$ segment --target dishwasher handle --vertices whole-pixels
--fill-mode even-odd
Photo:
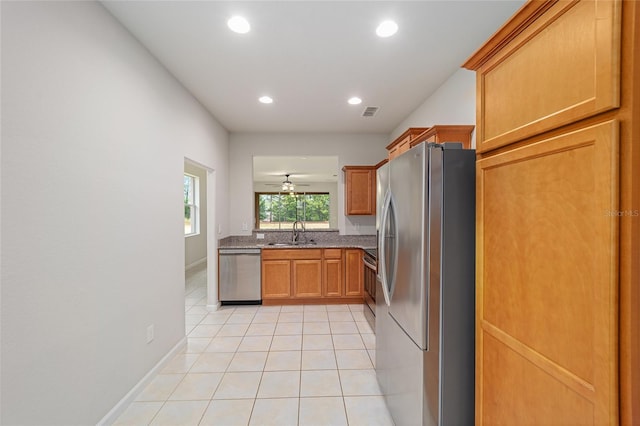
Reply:
[[[251,249],[233,248],[229,248],[227,249],[219,249],[219,254],[223,255],[226,254],[253,254],[260,255],[261,253],[261,249],[257,248],[258,249]]]

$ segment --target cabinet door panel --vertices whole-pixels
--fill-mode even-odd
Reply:
[[[363,296],[363,271],[362,250],[358,249],[345,249],[345,266],[346,270],[345,277],[345,296]]]
[[[484,407],[482,420],[484,425],[518,425],[522,424],[535,425],[588,425],[593,423],[594,415],[594,405],[579,393],[573,391],[561,382],[541,369],[532,367],[528,360],[490,334],[486,334],[483,341],[483,364],[486,370],[484,375],[486,379],[482,385]],[[523,384],[525,377],[528,382]],[[522,417],[525,412],[526,419]]]
[[[322,260],[318,259],[319,260],[292,260],[294,296],[297,297],[322,297]]]
[[[325,283],[324,292],[324,296],[335,297],[343,296],[343,274],[342,259],[324,259],[324,279]]]
[[[478,97],[478,152],[484,152],[507,144],[619,106],[620,42],[620,1],[599,0],[573,3],[561,1],[552,6],[545,15],[516,37],[510,45],[480,68],[477,75]]]
[[[556,423],[562,418],[582,419],[586,412],[596,425],[617,423],[617,339],[618,137],[618,122],[610,121],[480,160],[477,166],[477,254],[477,423],[521,424],[533,421],[528,415],[535,412],[541,416],[535,423]],[[562,413],[549,409],[547,392],[563,396]],[[500,388],[513,403],[507,411],[493,399]],[[516,410],[518,396],[513,394],[525,391],[527,398],[527,410]],[[505,365],[512,365],[514,369],[505,371]]]
[[[376,206],[375,193],[375,173],[376,175],[375,167],[361,166],[345,166],[345,215],[374,215]]]
[[[274,298],[287,298],[291,296],[291,262],[288,260],[270,260],[266,261],[262,260],[262,293],[263,299]]]

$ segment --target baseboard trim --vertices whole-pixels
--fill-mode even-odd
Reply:
[[[206,305],[206,307],[207,311],[211,312],[215,312],[216,311],[221,307],[221,303],[219,302],[216,304],[210,304]]]
[[[187,339],[185,335],[141,380],[96,424],[100,426],[112,425],[125,410],[156,376],[174,357],[186,347]]]
[[[207,262],[207,258],[205,255],[205,257],[200,259],[185,266],[185,271],[187,271]]]

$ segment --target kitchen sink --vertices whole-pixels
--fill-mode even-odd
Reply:
[[[270,246],[299,246],[314,245],[318,244],[314,241],[301,242],[297,241],[299,242],[283,243],[275,243],[271,242],[266,245]]]

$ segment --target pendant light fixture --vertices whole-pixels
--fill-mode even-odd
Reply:
[[[289,174],[285,174],[286,179],[285,180],[282,184],[282,189],[283,191],[293,193],[294,191],[294,185],[289,179]]]

